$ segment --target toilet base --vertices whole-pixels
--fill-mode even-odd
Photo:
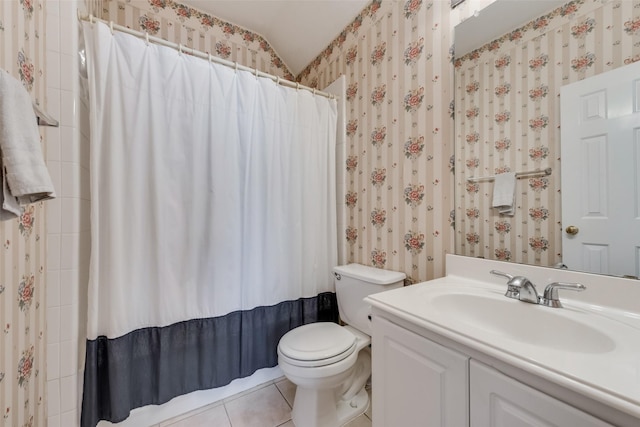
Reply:
[[[318,391],[307,394],[304,390],[298,389],[295,396],[296,402],[292,411],[292,420],[296,427],[337,427],[342,426],[362,414],[368,409],[370,401],[369,396],[364,386],[353,398],[348,401],[340,400],[335,404],[334,390],[328,390]],[[308,399],[313,399],[316,405],[307,405],[303,402]],[[317,413],[312,415],[308,412],[310,408],[314,408]],[[304,413],[297,413],[296,408],[305,408]],[[318,405],[317,402],[326,402],[326,405]]]
[[[337,406],[338,424],[340,426],[346,424],[352,420],[366,412],[370,404],[369,396],[365,388],[363,388],[349,401],[340,401]]]

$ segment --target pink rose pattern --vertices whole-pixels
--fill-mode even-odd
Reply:
[[[377,249],[375,249],[371,251],[371,257],[370,261],[373,266],[379,268],[384,268],[386,264],[387,259],[387,253],[388,252]]]
[[[384,183],[386,179],[386,168],[375,168],[371,174],[371,183],[374,187],[379,188],[381,188]]]
[[[379,229],[383,226],[384,226],[386,219],[386,210],[382,209],[375,208],[371,211],[370,218],[371,223],[375,228]]]
[[[160,28],[160,22],[146,15],[142,15],[139,19],[139,24],[142,31],[146,32],[151,35],[156,35]]]
[[[357,156],[348,156],[346,162],[346,169],[349,173],[353,173],[356,169],[358,165],[358,160]]]
[[[371,141],[373,146],[378,148],[382,146],[384,143],[386,136],[386,127],[382,126],[384,127],[375,128],[373,132],[371,134]]]
[[[499,153],[503,153],[509,150],[511,146],[511,141],[509,138],[505,137],[498,140],[494,143],[495,150]]]
[[[406,204],[413,208],[419,206],[422,202],[424,198],[425,193],[424,192],[424,185],[418,184],[409,184],[404,190],[404,196]]]
[[[405,110],[408,112],[415,112],[419,109],[422,104],[424,96],[424,86],[419,88],[411,91],[405,96],[404,100]]]
[[[624,24],[624,31],[629,35],[638,35],[640,32],[640,17],[635,17],[634,19],[626,21]]]
[[[354,100],[356,95],[357,95],[358,89],[358,83],[354,82],[347,87],[346,95],[346,99],[350,102]]]
[[[405,65],[412,66],[416,64],[419,60],[422,54],[424,46],[424,38],[420,38],[420,39],[409,44],[409,46],[405,49],[404,54],[404,59]]]
[[[350,137],[354,136],[358,128],[358,119],[353,119],[348,122],[346,128],[346,132],[348,137]]]
[[[383,102],[385,98],[386,94],[386,84],[385,84],[375,87],[371,94],[371,105],[376,106],[380,106]]]
[[[404,241],[405,249],[413,255],[417,255],[422,252],[425,245],[425,238],[424,234],[417,232],[411,231],[406,233],[404,237]]]
[[[33,0],[20,0],[20,5],[21,3],[25,16],[25,17],[30,18],[33,16],[34,8],[33,4]]]
[[[231,46],[225,41],[218,41],[215,46],[216,55],[222,58],[223,59],[228,59],[231,55]]]
[[[507,95],[508,95],[511,89],[511,85],[509,83],[505,83],[500,85],[497,85],[494,91],[495,92],[495,96],[499,98],[503,98]]]
[[[18,384],[21,387],[25,386],[29,381],[32,375],[34,364],[34,346],[32,346],[28,349],[23,351],[20,360],[18,364],[18,372],[17,376]]]
[[[371,65],[375,66],[381,64],[383,61],[385,57],[386,49],[386,42],[383,42],[374,48],[373,52],[371,54],[370,59]]]
[[[35,67],[32,61],[28,58],[23,50],[18,52],[17,57],[18,71],[20,79],[27,90],[30,91],[32,90],[35,78]]]
[[[29,276],[23,276],[22,280],[19,285],[18,290],[18,305],[21,311],[26,311],[30,308],[34,295],[34,286],[35,278],[34,274]]]
[[[27,238],[30,236],[34,226],[35,218],[35,208],[33,205],[29,205],[24,208],[23,212],[19,219],[18,226],[19,224],[19,230],[22,235]]]
[[[425,145],[423,135],[418,137],[413,137],[405,142],[404,147],[405,157],[408,159],[415,160],[420,157],[423,151]]]

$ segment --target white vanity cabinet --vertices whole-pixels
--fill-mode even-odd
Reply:
[[[560,401],[515,380],[481,363],[470,360],[470,427],[554,427],[558,426],[577,427],[612,427],[612,425],[604,422]]]
[[[482,363],[472,359],[462,352],[450,349],[403,327],[379,315],[374,315],[372,320],[373,388],[373,427],[393,427],[397,426],[424,427],[599,427],[612,426],[518,381]]]
[[[372,348],[373,352],[373,407],[373,427],[419,427],[464,427],[469,425],[468,403],[469,389],[468,366],[469,358],[399,326],[383,318],[375,316],[373,322]]]

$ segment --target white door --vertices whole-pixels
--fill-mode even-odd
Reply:
[[[638,167],[640,160],[640,61],[563,87],[561,91],[561,126],[563,261],[570,269],[604,274],[640,276],[640,173]]]

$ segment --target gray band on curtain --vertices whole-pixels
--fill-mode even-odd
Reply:
[[[338,322],[337,300],[334,293],[326,292],[315,297],[283,302],[273,306],[258,307],[251,310],[233,312],[221,317],[183,321],[169,326],[138,329],[120,337],[111,339],[103,336],[87,341],[81,427],[95,427],[100,420],[119,422],[127,418],[132,409],[152,404],[162,404],[177,396],[196,391],[228,385],[232,380],[249,376],[259,369],[277,365],[277,345],[280,338],[288,331],[298,326],[318,321]]]

